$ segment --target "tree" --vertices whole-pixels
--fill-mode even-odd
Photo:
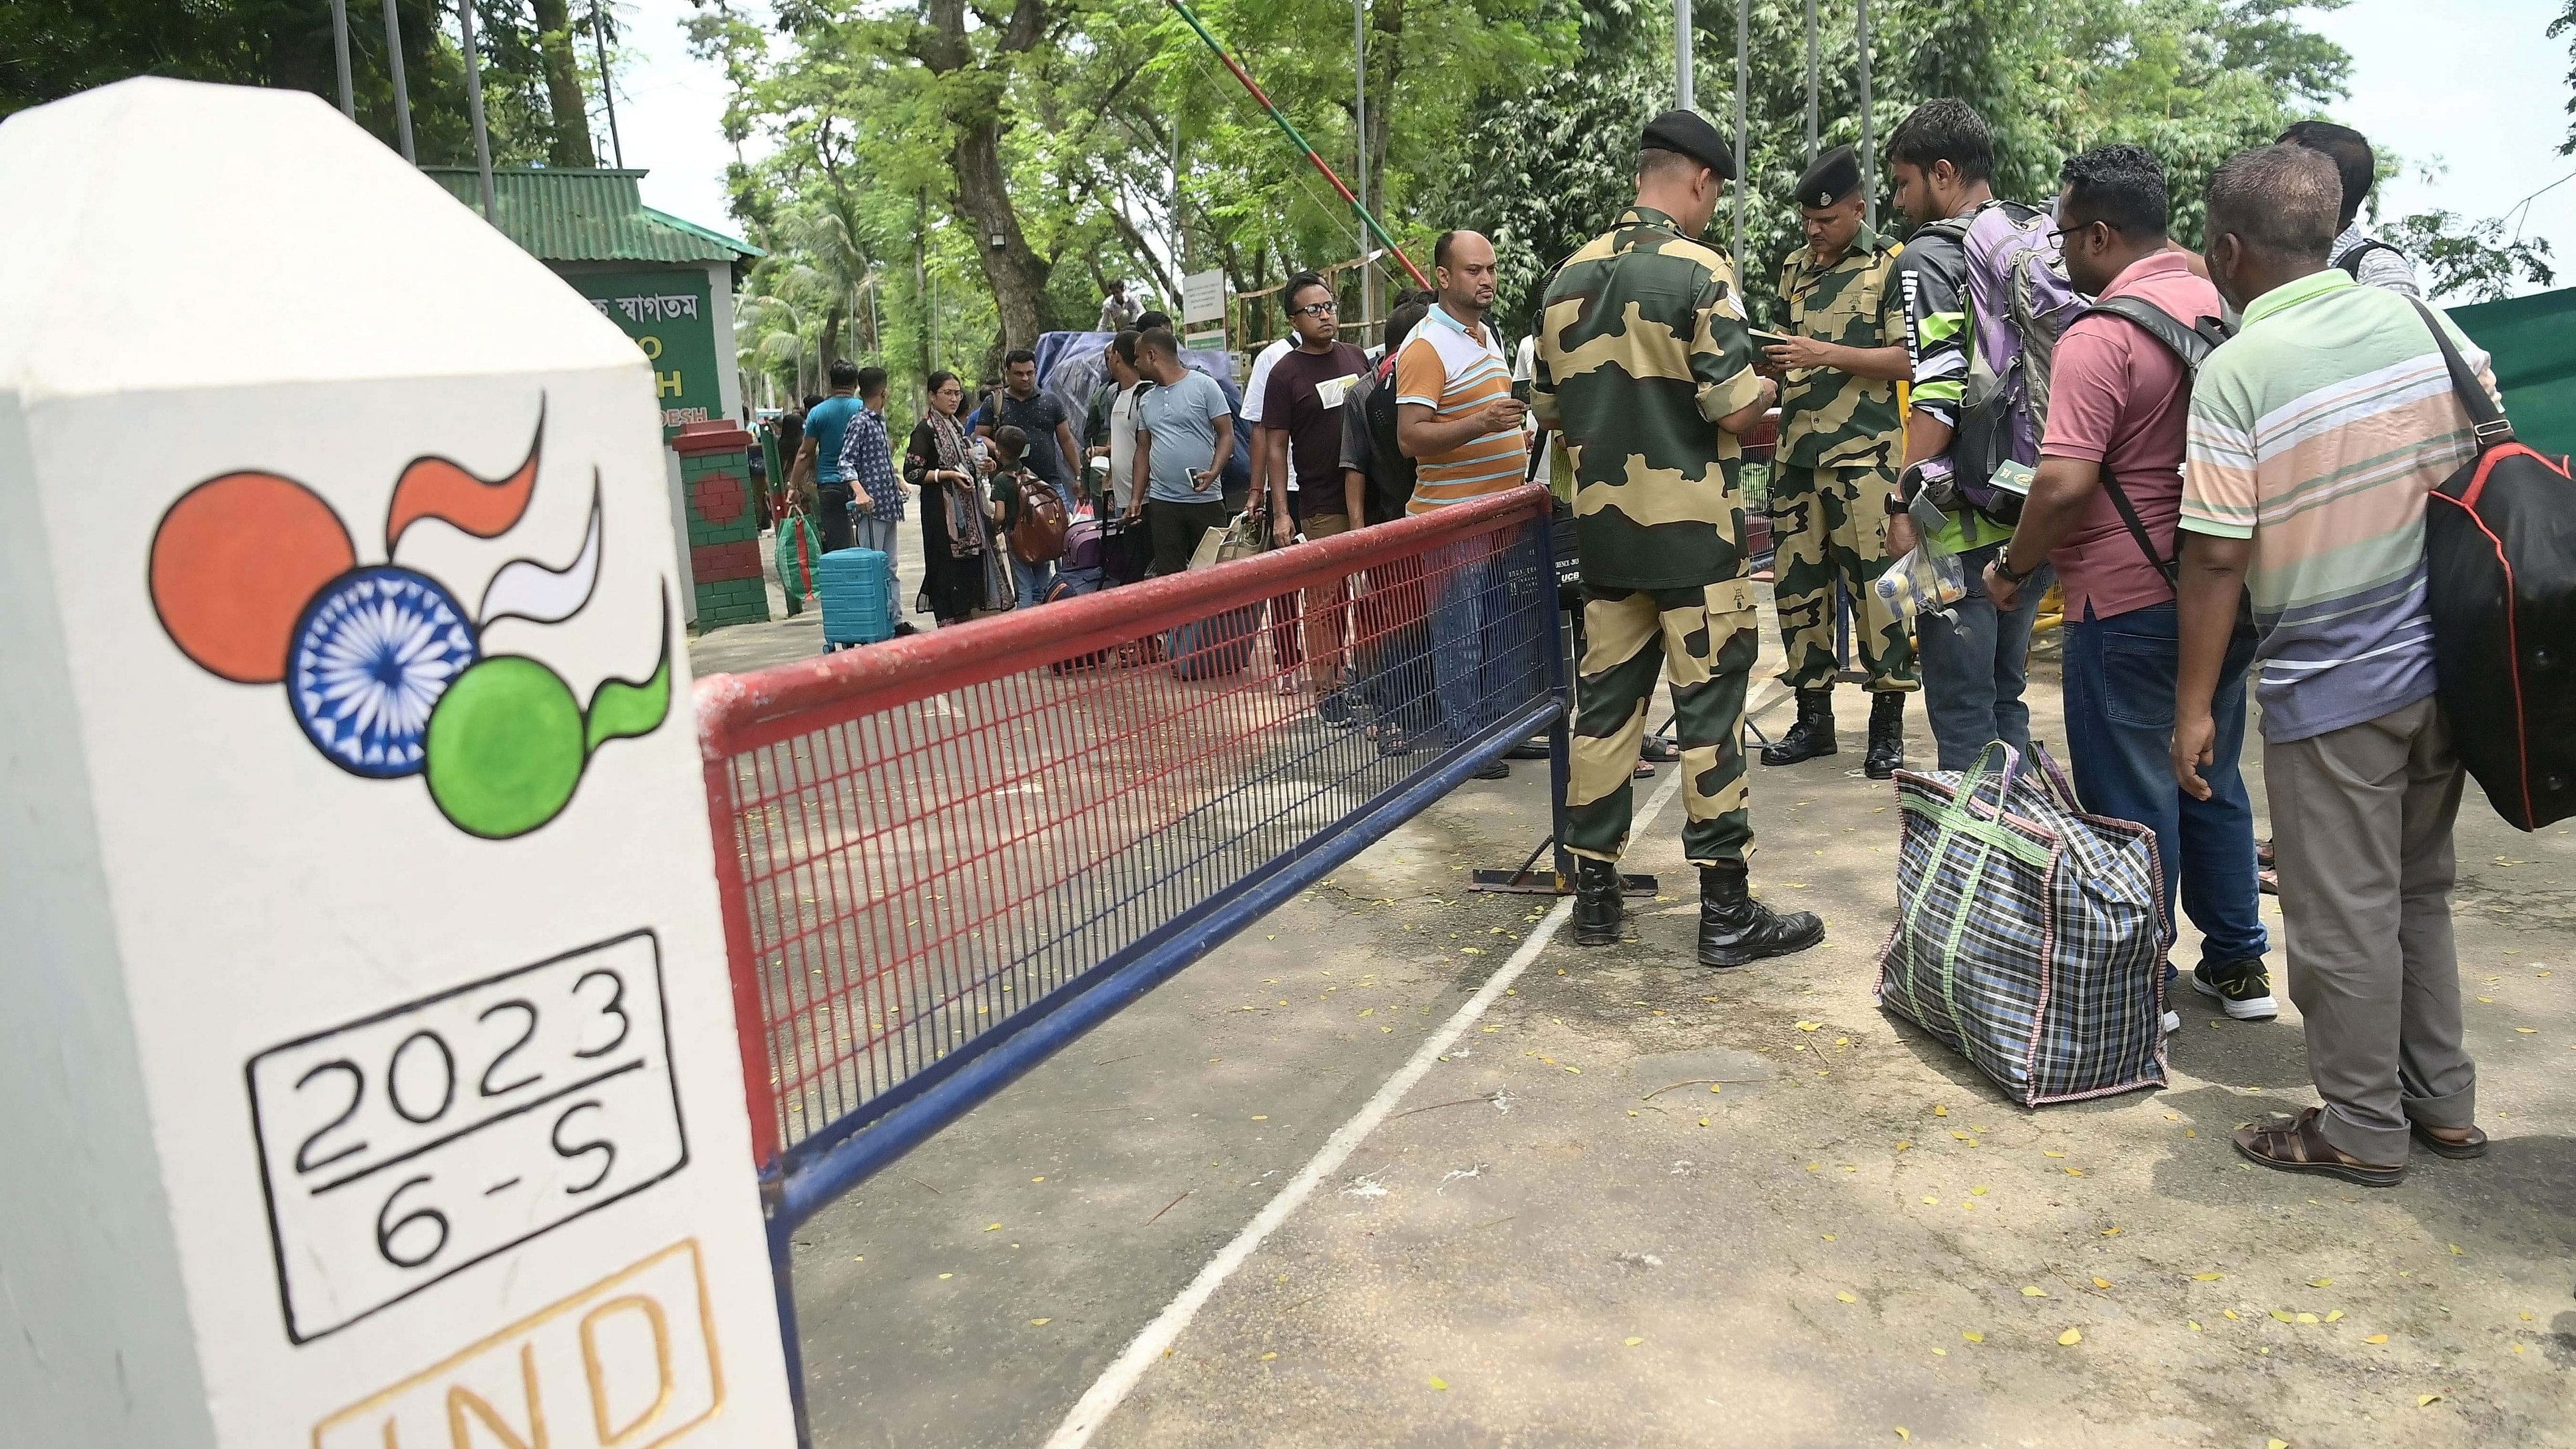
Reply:
[[[337,103],[330,0],[8,0],[0,5],[0,115],[128,77],[150,75],[306,90]],[[581,61],[570,37],[569,0],[474,0],[493,157],[504,164],[593,165]],[[457,0],[396,0],[418,155],[427,164],[469,164],[473,155],[461,56],[454,35]],[[365,22],[372,8],[351,4],[353,97],[359,122],[391,146],[398,131],[382,26]]]
[[[2514,295],[2523,283],[2545,288],[2554,282],[2550,243],[2544,238],[2507,235],[2504,217],[2471,222],[2449,211],[2437,209],[2404,217],[2382,228],[2382,238],[2404,251],[2420,267],[2419,278],[2429,296],[2468,302],[2495,301]]]

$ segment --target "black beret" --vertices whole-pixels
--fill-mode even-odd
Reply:
[[[1796,204],[1802,207],[1820,208],[1829,206],[1856,193],[1862,187],[1862,176],[1855,149],[1844,144],[1821,154],[1801,177],[1796,188]]]
[[[1685,155],[1710,167],[1720,178],[1735,180],[1736,171],[1731,148],[1712,125],[1695,110],[1673,108],[1654,118],[1643,129],[1640,150],[1665,150]]]

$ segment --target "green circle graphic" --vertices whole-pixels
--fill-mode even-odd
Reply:
[[[456,677],[433,709],[425,739],[425,780],[438,808],[456,827],[482,837],[500,839],[521,835],[548,823],[570,801],[585,764],[583,713],[568,684],[543,664],[518,655],[483,658]]]

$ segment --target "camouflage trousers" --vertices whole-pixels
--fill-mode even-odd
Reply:
[[[1749,675],[1759,650],[1758,617],[1750,580],[1736,579],[1701,588],[1593,593],[1583,609],[1584,640],[1573,732],[1564,844],[1576,854],[1615,862],[1627,844],[1633,811],[1631,783],[1658,675],[1670,677],[1687,819],[1683,834],[1685,855],[1694,866],[1743,861],[1751,852],[1752,835],[1742,737]]]
[[[1775,552],[1775,601],[1786,660],[1779,679],[1793,689],[1827,689],[1833,684],[1838,664],[1836,645],[1836,583],[1839,578],[1853,597],[1857,646],[1871,692],[1911,691],[1918,688],[1912,642],[1894,612],[1878,597],[1874,584],[1889,562],[1886,546],[1886,498],[1895,488],[1894,476],[1878,468],[1814,468],[1784,465],[1774,469],[1768,497]]]

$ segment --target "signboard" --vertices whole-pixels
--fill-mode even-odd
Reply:
[[[635,340],[651,365],[665,443],[677,435],[683,424],[726,418],[721,396],[714,314],[705,267],[694,265],[620,272],[574,274],[565,278],[598,312]]]
[[[0,1439],[175,1449],[782,1446],[796,1437],[749,1140],[664,482],[667,408],[716,404],[702,271],[602,287],[606,314],[312,95],[149,79],[100,88],[0,122],[0,186],[61,205],[1,212],[0,415],[0,490],[21,525],[0,531],[0,884],[0,1118],[12,1123],[0,1201],[11,1291],[0,1299]],[[332,237],[280,265],[275,236]]]
[[[1184,275],[1182,289],[1183,321],[1185,325],[1211,322],[1222,323],[1225,313],[1227,292],[1226,275],[1221,268]]]

